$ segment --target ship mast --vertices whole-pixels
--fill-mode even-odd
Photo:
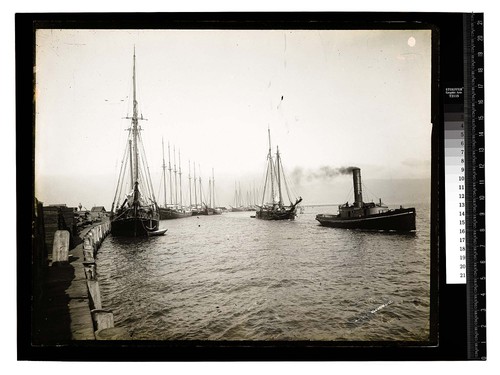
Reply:
[[[189,203],[190,209],[192,206],[192,199],[191,182],[191,173],[190,160],[188,160],[189,172],[188,176],[189,182]]]
[[[202,189],[201,172],[201,168],[199,163],[199,181],[200,197],[200,206],[203,210],[203,202]]]
[[[195,164],[193,161],[194,178],[194,182],[193,180],[194,186],[195,203],[195,207],[197,210],[197,198],[196,181],[196,171]]]
[[[241,196],[241,184],[238,180],[238,207],[243,207],[243,198]]]
[[[279,149],[277,145],[277,151],[276,155],[277,161],[276,159],[277,173],[278,192],[279,196],[279,204],[281,207],[283,203],[282,196],[281,184],[280,165],[280,158]]]
[[[214,174],[214,170],[212,167],[212,188],[213,200],[212,204],[213,202],[213,208],[216,208],[215,199],[215,183]]]
[[[271,148],[271,144],[270,129],[268,126],[269,151],[268,154],[269,165],[270,173],[271,190],[271,194],[273,206],[274,206],[275,202],[274,180],[273,172],[272,153]]]
[[[132,190],[134,187],[134,180],[133,161],[133,153],[132,140],[129,140],[129,148],[130,166],[130,170],[131,186]]]
[[[133,113],[132,120],[133,150],[134,166],[133,170],[134,192],[134,204],[136,207],[136,202],[138,198],[138,181],[139,177],[138,169],[139,165],[138,158],[137,135],[138,131],[138,105],[136,95],[136,61],[135,48],[134,46],[133,65]]]
[[[175,204],[176,208],[178,204],[177,196],[178,198],[177,179],[177,174],[176,163],[175,146],[174,147],[173,155],[174,157],[174,178],[175,196]]]
[[[181,165],[180,150],[178,150],[179,164],[178,175],[179,173],[179,193],[180,205],[182,208],[182,182],[181,178],[182,174],[181,169]]]
[[[210,176],[209,175],[208,188],[208,192],[209,196],[208,201],[208,207],[211,208],[212,208],[212,181]]]
[[[238,202],[238,196],[237,183],[235,180],[235,187],[234,204],[235,206],[233,207],[239,207]]]
[[[164,194],[164,204],[165,208],[167,206],[166,193],[166,167],[164,153],[164,141],[162,136],[162,148],[163,162],[162,166],[163,172],[163,176]]]
[[[169,182],[170,198],[170,202],[171,206],[173,204],[172,197],[172,172],[170,154],[170,145],[168,141],[168,147],[169,169],[168,167],[169,173]]]

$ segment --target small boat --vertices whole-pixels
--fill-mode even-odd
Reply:
[[[345,204],[339,206],[338,214],[318,214],[315,219],[323,226],[336,228],[369,230],[406,232],[415,231],[416,227],[415,223],[416,213],[415,208],[408,208],[390,209],[379,200],[379,203],[363,203],[362,194],[361,175],[360,168],[352,168],[354,189],[354,203],[350,206],[347,201]]]
[[[167,231],[169,229],[159,229],[155,231],[151,231],[146,234],[149,236],[160,236],[164,235]]]
[[[139,118],[138,105],[136,95],[136,57],[134,48],[133,61],[133,112],[131,117],[125,117],[131,120],[125,152],[112,205],[110,219],[112,236],[144,236],[159,229],[159,208],[154,195],[151,179],[145,153],[140,134],[139,120],[144,120],[141,113]],[[128,192],[122,200],[122,191]]]
[[[295,198],[295,203],[292,203],[292,198],[288,196],[290,204],[285,206],[283,198],[282,186],[285,186],[287,193],[290,191],[287,180],[284,174],[282,162],[278,148],[277,146],[276,158],[273,158],[271,147],[271,140],[270,131],[268,128],[269,149],[267,159],[267,170],[264,185],[262,203],[256,206],[256,218],[266,220],[294,220],[296,216],[296,211],[299,204],[303,198]]]

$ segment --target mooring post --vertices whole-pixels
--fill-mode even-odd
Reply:
[[[83,262],[83,263],[85,274],[87,280],[97,280],[96,267],[94,262],[86,261]]]
[[[83,246],[83,250],[84,260],[87,262],[93,262],[94,260],[94,247],[92,242],[92,236],[88,234],[84,237]]]
[[[95,309],[91,311],[92,318],[94,325],[95,331],[99,331],[105,329],[114,327],[114,322],[113,313],[109,311],[100,309]]]
[[[87,280],[87,285],[90,298],[90,305],[91,309],[102,309],[102,305],[100,292],[99,285],[98,281],[90,279],[91,280]]]
[[[66,230],[57,230],[54,235],[54,239],[52,253],[52,264],[68,263],[69,251],[70,233]]]

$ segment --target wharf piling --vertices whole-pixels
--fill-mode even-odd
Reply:
[[[34,271],[35,278],[33,288],[34,293],[33,318],[33,334],[32,341],[33,345],[63,345],[75,340],[127,340],[131,338],[126,330],[120,327],[115,327],[112,311],[103,310],[95,259],[98,250],[104,239],[110,232],[110,222],[106,217],[100,222],[84,229],[78,233],[72,233],[68,230],[60,229],[46,228],[43,220],[48,215],[43,213],[41,205],[36,201],[36,210],[34,224],[36,234],[34,242],[34,255],[37,259]],[[42,250],[52,245],[52,253]],[[45,232],[51,232],[49,240],[44,236]],[[51,207],[48,211],[50,216],[54,210]],[[50,219],[55,222],[55,217]]]

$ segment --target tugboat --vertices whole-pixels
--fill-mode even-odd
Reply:
[[[269,148],[267,159],[267,170],[264,184],[262,204],[257,206],[255,218],[266,220],[295,220],[297,207],[302,200],[301,197],[295,199],[295,203],[292,203],[289,195],[290,205],[284,205],[282,190],[282,184],[284,184],[288,193],[289,191],[288,184],[283,172],[283,167],[278,147],[277,146],[276,159],[272,157],[270,131],[268,128]],[[265,202],[266,198],[266,194],[269,194],[269,202]],[[270,190],[268,188],[270,184]]]
[[[158,233],[159,229],[159,208],[155,198],[153,190],[143,146],[141,142],[139,120],[144,120],[144,117],[138,115],[138,105],[136,97],[136,79],[135,68],[136,57],[134,48],[133,63],[133,110],[132,117],[126,117],[131,120],[128,136],[127,144],[112,205],[110,218],[111,224],[111,233],[115,236],[145,236],[151,233]],[[123,190],[129,189],[122,202],[120,196]],[[125,176],[129,170],[129,176]]]
[[[416,213],[415,208],[408,208],[390,209],[379,200],[379,203],[363,203],[362,194],[361,174],[360,168],[352,167],[354,190],[354,202],[351,206],[347,203],[339,206],[339,210],[337,215],[331,214],[317,214],[316,219],[321,225],[334,228],[355,229],[386,231],[393,231],[406,232],[415,231],[416,227],[415,223]]]

